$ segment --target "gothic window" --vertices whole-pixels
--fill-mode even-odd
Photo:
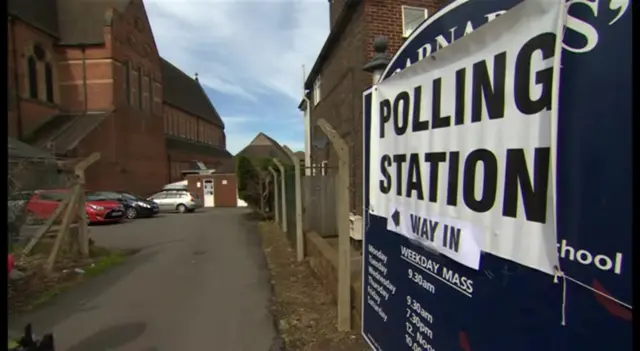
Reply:
[[[36,99],[38,98],[38,87],[37,66],[37,62],[35,56],[29,56],[27,60],[27,69],[29,89],[29,97]]]
[[[131,65],[129,61],[126,62],[125,73],[125,93],[127,97],[127,102],[130,106],[132,104],[131,93]]]
[[[143,83],[143,70],[142,66],[139,67],[138,78],[138,92],[139,108],[144,111],[143,100],[143,87],[142,89]]]
[[[154,102],[153,97],[153,74],[150,73],[148,77],[148,84],[149,104],[149,110],[152,115],[153,113]]]
[[[54,103],[54,92],[53,75],[53,71],[52,66],[50,62],[46,62],[44,66],[45,72],[45,78],[46,98],[47,102]]]

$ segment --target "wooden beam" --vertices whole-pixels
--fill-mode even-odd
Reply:
[[[75,165],[74,169],[76,173],[80,172],[84,172],[85,169],[100,159],[101,155],[99,152],[94,152],[88,157],[82,160],[78,163]]]
[[[281,217],[282,221],[281,226],[282,231],[286,233],[288,229],[287,226],[287,222],[286,199],[286,178],[285,180],[286,175],[284,166],[280,162],[277,158],[273,158],[273,162],[278,168],[280,172],[280,185],[281,207],[281,213],[282,211]]]
[[[342,331],[351,330],[351,258],[349,206],[349,169],[350,165],[348,145],[328,122],[321,118],[317,120],[317,124],[327,136],[338,156],[338,170],[336,178],[336,202],[338,237],[338,329]]]
[[[61,245],[69,229],[71,222],[76,214],[75,207],[79,199],[79,194],[80,186],[76,185],[70,195],[70,200],[63,218],[61,226],[45,266],[45,273],[50,274],[53,270],[54,264]]]
[[[88,223],[86,209],[85,207],[86,197],[83,184],[80,184],[78,196],[78,233],[79,249],[80,253],[83,257],[88,258],[89,256],[89,246],[88,227]]]
[[[285,144],[283,148],[288,155],[294,163],[295,189],[295,200],[296,218],[295,216],[296,224],[296,255],[298,263],[304,259],[304,241],[302,221],[302,199],[301,172],[299,159],[297,157]]]
[[[68,205],[71,199],[70,195],[62,201],[54,211],[52,215],[48,218],[44,225],[41,226],[22,251],[21,254],[23,257],[29,254],[30,252],[40,239],[47,233],[48,233],[55,222],[60,216],[63,211]]]

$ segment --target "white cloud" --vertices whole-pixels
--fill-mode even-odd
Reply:
[[[301,66],[305,64],[308,72],[327,36],[329,24],[328,2],[324,0],[267,0],[253,1],[231,0],[224,1],[208,0],[145,0],[146,6],[160,54],[189,74],[198,73],[202,82],[219,92],[238,96],[256,101],[261,94],[275,91],[292,100],[295,105],[301,97],[303,80]]]

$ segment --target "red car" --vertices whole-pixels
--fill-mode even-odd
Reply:
[[[26,209],[27,218],[38,220],[47,220],[54,212],[59,205],[66,197],[69,193],[69,190],[41,190],[35,192],[26,205]],[[85,210],[87,218],[90,223],[115,222],[123,221],[124,215],[124,208],[119,202],[97,198],[87,197],[85,204]]]

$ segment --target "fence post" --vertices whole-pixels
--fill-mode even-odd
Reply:
[[[337,209],[338,246],[338,329],[342,331],[346,331],[351,329],[351,273],[350,236],[349,229],[350,225],[349,212],[349,168],[350,164],[349,155],[349,148],[347,144],[329,123],[322,118],[319,118],[316,123],[321,128],[328,138],[336,152],[338,156],[338,172],[335,185]]]
[[[301,178],[300,161],[294,153],[285,145],[282,147],[291,159],[294,164],[295,187],[295,191],[296,231],[296,245],[297,261],[299,262],[304,259],[304,239],[302,225],[302,205],[301,182]]]
[[[286,200],[286,194],[285,175],[286,177],[284,166],[280,163],[278,159],[273,158],[273,162],[278,168],[280,172],[280,179],[281,183],[280,187],[281,207],[282,212],[281,217],[282,221],[281,226],[282,231],[286,233],[288,229],[287,226]]]
[[[79,218],[78,233],[79,245],[80,251],[83,257],[89,257],[89,240],[87,226],[88,228],[88,221],[86,215],[85,204],[86,200],[85,193],[85,169],[100,159],[100,153],[94,153],[89,157],[82,161],[75,166],[74,171],[76,175],[80,189],[78,202],[79,202],[78,212]]]
[[[274,187],[274,202],[273,211],[275,215],[275,223],[279,223],[280,219],[279,214],[277,210],[278,204],[279,195],[278,194],[278,188],[279,188],[277,180],[277,174],[274,169],[270,165],[268,168],[273,177]]]

